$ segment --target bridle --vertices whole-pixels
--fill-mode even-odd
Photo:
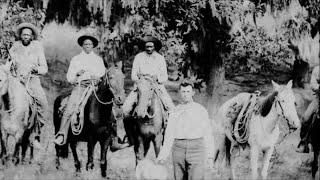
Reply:
[[[103,81],[104,85],[108,85],[108,89],[112,92],[113,96],[113,98],[109,101],[104,102],[101,100],[99,98],[96,92],[96,88],[93,89],[94,95],[98,102],[104,105],[107,105],[112,104],[118,106],[119,106],[114,100],[115,95],[115,91],[113,87],[111,85],[109,79],[108,72],[111,70],[110,69],[106,70],[105,76],[106,76],[104,83]],[[91,81],[91,83],[94,87],[93,81]]]
[[[276,96],[275,103],[275,105],[280,107],[280,109],[281,113],[279,114],[278,115],[284,119],[285,119],[287,124],[289,128],[289,133],[290,133],[292,129],[291,126],[291,125],[288,118],[286,117],[284,111],[282,102],[283,104],[284,100],[280,100],[278,96]]]

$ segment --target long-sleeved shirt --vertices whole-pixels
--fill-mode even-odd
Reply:
[[[205,147],[206,147],[207,156],[212,159],[213,154],[214,146],[211,124],[207,110],[201,105],[195,102],[190,102],[192,103],[178,105],[175,110],[173,110],[168,119],[167,127],[165,132],[164,143],[158,156],[158,160],[164,160],[168,157],[173,145],[174,139],[191,139],[204,138]]]
[[[315,66],[312,72],[310,81],[310,85],[312,89],[319,89],[319,85],[317,81],[320,77],[319,76],[319,65],[317,66]]]
[[[73,57],[70,62],[69,68],[67,74],[67,78],[68,82],[73,83],[74,83],[80,80],[85,80],[90,79],[93,77],[99,78],[103,76],[105,73],[105,66],[103,62],[103,59],[97,55],[93,52],[92,52],[88,54],[82,51],[81,53]],[[82,70],[86,71],[80,76],[76,75]]]
[[[135,56],[132,69],[131,78],[133,81],[137,81],[139,78],[138,79],[138,74],[145,74],[154,76],[154,74],[157,78],[159,83],[162,83],[168,80],[168,77],[166,64],[165,60],[163,56],[156,52],[154,52],[150,55],[149,55],[145,52],[141,52]]]
[[[10,50],[9,49],[9,53],[16,66],[18,75],[19,74],[24,74],[29,73],[34,69],[38,71],[39,72],[37,73],[42,75],[47,73],[48,69],[47,63],[45,57],[43,47],[39,41],[31,41],[29,45],[28,46],[24,46],[21,41],[17,41],[15,42],[14,42]]]

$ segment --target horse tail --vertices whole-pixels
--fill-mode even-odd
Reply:
[[[59,110],[61,103],[61,102],[65,96],[66,95],[60,95],[62,96],[58,96],[54,102],[54,106],[53,119],[54,129],[55,135],[59,130],[60,126],[62,117],[60,114]],[[56,156],[64,158],[68,158],[68,143],[65,144],[61,146],[57,145],[55,145],[56,152]]]
[[[222,165],[222,162],[225,158],[227,153],[226,151],[226,147],[227,143],[226,145],[227,141],[226,143],[227,137],[225,135],[221,134],[214,136],[214,140],[216,145],[214,150],[214,154],[213,156],[215,165],[218,161],[220,165],[221,163]]]

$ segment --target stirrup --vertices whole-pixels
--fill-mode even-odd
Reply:
[[[53,141],[55,144],[61,146],[65,144],[65,142],[64,135],[62,134],[57,134],[55,137],[55,139]],[[62,141],[60,142],[57,141],[59,137],[62,137]]]

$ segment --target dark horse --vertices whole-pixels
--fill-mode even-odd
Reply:
[[[314,113],[313,114],[311,118],[312,118],[312,122],[310,131],[311,139],[311,143],[313,148],[314,154],[314,159],[312,163],[312,177],[315,178],[316,173],[318,170],[318,160],[320,149],[320,141],[319,137],[320,127],[320,113],[319,108],[318,106],[318,110]],[[316,93],[318,100],[320,100],[319,97],[320,97],[319,95],[320,91],[318,89]]]
[[[163,107],[159,98],[155,83],[152,79],[146,76],[137,82],[138,100],[136,107],[133,112],[133,116],[124,119],[124,126],[129,139],[130,144],[133,144],[136,157],[136,164],[145,157],[148,151],[150,146],[150,142],[152,142],[155,150],[155,155],[158,156],[163,139],[164,127],[164,122]]]
[[[100,160],[101,176],[106,177],[107,160],[106,157],[108,148],[111,142],[111,138],[115,135],[116,128],[115,123],[115,118],[112,110],[113,106],[120,106],[124,102],[125,95],[123,87],[124,83],[124,76],[120,68],[114,67],[110,67],[107,71],[103,79],[98,85],[97,89],[89,98],[85,106],[84,113],[84,122],[82,132],[78,135],[73,135],[70,127],[66,144],[62,146],[56,145],[56,165],[58,169],[60,164],[59,157],[67,158],[68,154],[68,146],[69,144],[74,158],[75,167],[77,172],[80,172],[81,166],[76,150],[77,142],[82,141],[87,142],[87,148],[88,158],[86,166],[86,169],[93,169],[94,164],[93,159],[94,148],[97,142],[99,141],[101,149],[100,153],[101,155]],[[62,116],[58,109],[61,105],[61,101],[68,95],[62,95],[57,97],[54,103],[54,119],[55,133],[58,132],[60,125]]]

